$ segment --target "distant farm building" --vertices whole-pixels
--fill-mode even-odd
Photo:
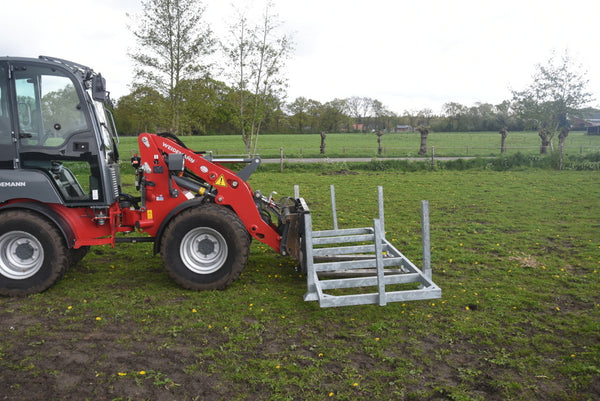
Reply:
[[[413,131],[413,130],[412,126],[408,125],[397,125],[395,128],[395,132],[406,132]]]
[[[588,135],[600,135],[600,113],[591,113],[581,118],[573,118],[572,128],[578,130],[586,130]]]

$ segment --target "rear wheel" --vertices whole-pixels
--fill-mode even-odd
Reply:
[[[206,204],[200,207],[189,209],[182,212],[171,221],[165,231],[161,240],[161,253],[164,265],[171,277],[179,284],[185,288],[196,290],[203,290],[222,289],[226,287],[239,277],[248,260],[250,238],[244,226],[235,213],[225,207],[213,204]]]
[[[21,296],[44,291],[54,284],[64,273],[69,265],[69,257],[67,247],[59,230],[50,222],[38,215],[27,211],[9,211],[2,213],[0,219],[0,295]]]

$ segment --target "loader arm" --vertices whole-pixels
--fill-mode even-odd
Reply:
[[[204,155],[187,148],[180,142],[167,137],[144,133],[139,136],[139,146],[141,159],[146,162],[141,167],[144,172],[147,188],[151,188],[154,193],[146,196],[145,202],[148,208],[153,210],[152,215],[160,220],[166,216],[161,216],[163,210],[167,211],[173,208],[165,198],[169,197],[170,202],[184,202],[191,197],[185,193],[194,192],[194,196],[202,195],[217,204],[230,207],[240,219],[251,236],[269,246],[278,253],[287,254],[286,247],[282,247],[282,235],[278,226],[263,218],[258,205],[265,200],[259,192],[254,193],[246,180],[250,171],[256,168],[260,162],[259,158],[252,159],[253,166],[247,168],[239,175],[220,164],[226,162],[237,162],[241,160],[213,160],[211,156]],[[169,159],[175,159],[177,154],[183,161],[181,168],[170,166]],[[164,174],[168,174],[168,188],[160,188],[161,182],[164,187]],[[161,206],[161,201],[165,206]]]

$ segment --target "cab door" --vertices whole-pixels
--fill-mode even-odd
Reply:
[[[11,107],[9,81],[9,71],[7,63],[0,62],[0,169],[12,169],[16,167],[18,162],[17,157],[16,145],[14,137],[13,120],[11,116]]]
[[[18,150],[21,168],[42,170],[50,177],[65,203],[75,206],[84,206],[102,203],[104,199],[103,194],[98,145],[83,90],[78,82],[68,71],[41,63],[15,61],[12,65],[12,74],[17,105],[15,127],[18,133]]]

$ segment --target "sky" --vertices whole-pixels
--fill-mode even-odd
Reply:
[[[511,90],[522,90],[530,84],[537,64],[546,62],[554,50],[559,57],[567,50],[571,58],[579,64],[589,80],[588,88],[595,100],[589,105],[600,106],[600,52],[597,45],[600,32],[594,0],[451,0],[273,0],[284,31],[294,37],[295,49],[286,66],[288,102],[301,96],[322,102],[354,96],[369,97],[379,100],[390,110],[399,114],[428,108],[439,114],[446,102],[457,102],[470,107],[478,102],[497,104],[511,98]],[[90,66],[105,77],[113,99],[128,94],[133,77],[132,61],[127,52],[135,50],[135,40],[129,28],[141,11],[141,0],[21,0],[13,4],[13,11],[0,14],[0,55],[35,57],[45,55],[67,59]],[[224,35],[232,12],[231,1],[203,0],[206,7],[205,18],[217,35]],[[233,0],[239,8],[259,9],[262,0]]]

